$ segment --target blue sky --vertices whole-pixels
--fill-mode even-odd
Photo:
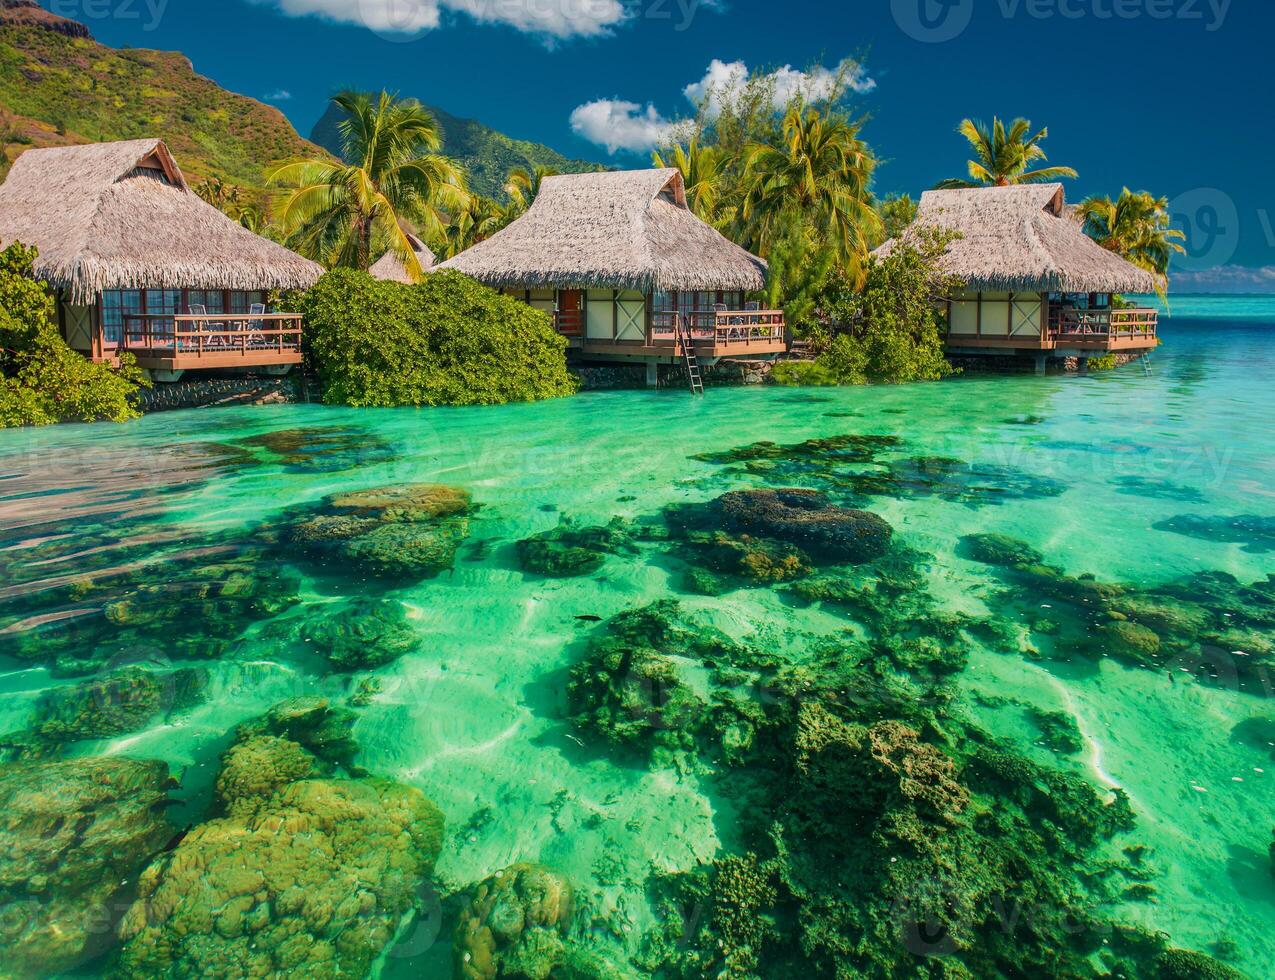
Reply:
[[[962,117],[1023,116],[1050,128],[1050,160],[1075,166],[1082,176],[1068,187],[1069,198],[1131,186],[1169,197],[1190,233],[1191,256],[1179,268],[1192,274],[1179,282],[1275,290],[1275,138],[1270,119],[1275,92],[1269,61],[1275,35],[1275,5],[1266,0],[795,0],[780,5],[752,0],[103,0],[44,0],[54,10],[84,21],[104,43],[183,50],[199,70],[228,88],[273,102],[307,135],[331,90],[343,86],[388,88],[575,155],[619,165],[645,165],[648,154],[630,149],[691,108],[684,90],[704,80],[714,63],[796,71],[859,56],[866,67],[857,104],[870,118],[863,133],[884,159],[877,189],[914,193],[964,169],[964,144],[953,130]]]

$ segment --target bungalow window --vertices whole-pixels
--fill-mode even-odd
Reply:
[[[225,308],[225,293],[220,290],[189,290],[187,301],[188,309],[195,306],[203,306],[205,311],[211,314],[228,312]]]
[[[235,291],[230,293],[230,314],[246,314],[251,312],[251,305],[264,305],[265,301],[264,293],[260,291]]]
[[[125,316],[143,313],[142,291],[137,290],[105,290],[102,295],[102,318],[104,343],[108,347],[117,347],[122,340]]]

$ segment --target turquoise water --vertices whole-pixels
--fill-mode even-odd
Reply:
[[[109,737],[63,741],[42,756],[162,759],[175,778],[167,814],[175,829],[200,824],[215,809],[213,780],[234,728],[290,697],[320,695],[340,704],[370,675],[380,680],[353,708],[358,768],[421,790],[444,814],[447,828],[422,914],[374,969],[390,976],[449,976],[455,911],[474,884],[519,861],[544,864],[571,881],[576,895],[571,938],[609,964],[597,975],[643,975],[653,968],[643,953],[662,921],[651,874],[686,872],[755,847],[748,802],[716,752],[621,752],[573,714],[568,673],[617,614],[670,597],[698,624],[798,663],[824,639],[867,628],[852,607],[795,601],[789,586],[724,579],[720,596],[687,590],[688,550],[644,532],[581,577],[547,577],[525,571],[514,542],[554,529],[564,515],[587,527],[622,518],[650,530],[668,505],[709,501],[730,490],[803,483],[882,516],[894,529],[894,544],[917,550],[923,583],[943,613],[1026,622],[1059,604],[1027,588],[1007,597],[1005,571],[970,559],[963,537],[996,532],[1023,540],[1064,573],[1145,590],[1200,572],[1227,572],[1246,585],[1275,572],[1275,300],[1176,298],[1152,364],[1084,377],[970,377],[933,385],[835,390],[716,389],[700,400],[678,391],[595,393],[538,405],[448,410],[342,410],[310,405],[157,414],[124,426],[74,426],[0,433],[1,638],[30,641],[0,676],[0,729],[26,732],[44,695],[135,659],[207,670],[204,696]],[[1123,891],[1102,898],[1102,915],[1169,934],[1173,945],[1208,952],[1253,977],[1273,976],[1266,949],[1275,930],[1275,883],[1267,854],[1275,813],[1272,678],[1252,663],[1273,635],[1259,627],[1249,649],[1222,650],[1208,671],[1168,655],[1141,667],[1091,638],[1083,656],[1052,651],[1045,627],[1005,647],[977,629],[960,634],[968,657],[950,677],[950,716],[1010,742],[1024,759],[1126,794],[1138,823],[1090,857],[1143,845],[1152,895]],[[441,483],[467,491],[475,505],[451,569],[433,578],[386,581],[337,562],[317,563],[260,549],[297,509],[344,491],[417,483]],[[138,572],[151,586],[207,548],[247,557],[263,577],[297,575],[296,600],[247,610],[231,604],[199,623],[175,611],[106,652],[100,632],[59,634],[57,655],[89,666],[60,670],[39,632],[96,612],[96,592],[69,592],[65,584]],[[965,464],[954,483],[909,482],[883,493],[831,489],[826,468],[772,470],[693,458],[766,440],[785,445],[848,434],[898,437],[864,468],[878,473],[892,461],[943,456]],[[408,652],[372,670],[335,674],[304,638],[306,622],[357,596],[399,601],[413,636]],[[244,440],[284,429],[328,433],[313,455],[281,459]],[[1071,750],[1051,749],[1034,718],[1050,712],[1069,720]],[[685,686],[706,692],[714,682],[704,664],[675,656]],[[89,976],[108,969],[110,935],[74,967]],[[213,658],[194,659],[188,641],[202,630],[222,643]],[[135,608],[194,601],[158,591],[133,599]],[[1247,520],[1240,524],[1183,524],[1183,516]],[[776,960],[763,959],[759,973],[782,975]]]

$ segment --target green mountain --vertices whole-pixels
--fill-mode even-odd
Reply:
[[[537,166],[551,167],[561,172],[588,172],[606,170],[604,166],[586,161],[571,159],[543,144],[512,138],[474,120],[457,117],[433,106],[426,106],[437,120],[444,134],[443,153],[464,165],[468,173],[470,189],[487,197],[504,198],[503,187],[510,169],[521,166],[530,170]],[[327,111],[314,127],[310,136],[311,141],[336,155],[340,155],[341,145],[338,129],[342,116],[340,108],[330,104]]]
[[[300,137],[281,112],[258,101],[228,91],[195,72],[189,60],[181,54],[138,49],[113,49],[95,42],[82,25],[50,13],[31,0],[0,0],[0,172],[6,172],[13,159],[28,146],[47,146],[159,136],[165,138],[187,176],[195,180],[215,175],[255,196],[264,188],[264,170],[270,163],[299,156],[322,155],[322,150]]]

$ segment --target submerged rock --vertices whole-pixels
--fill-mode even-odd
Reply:
[[[192,706],[201,699],[208,680],[207,670],[192,668],[161,672],[130,666],[102,678],[67,687],[54,688],[43,695],[37,704],[32,721],[32,728],[40,737],[58,742],[109,738],[139,730],[160,716]]]
[[[1275,551],[1275,517],[1249,514],[1226,517],[1193,515],[1176,516],[1152,525],[1154,529],[1214,542],[1238,543],[1244,546],[1245,551],[1260,554]]]
[[[387,781],[301,779],[278,787],[267,797],[264,786],[253,787],[255,806],[244,806],[244,797],[231,796],[229,814],[200,824],[141,875],[138,898],[120,923],[122,945],[113,972],[116,977],[197,976],[292,976],[312,978],[364,977],[394,936],[402,918],[414,908],[418,885],[431,873],[441,846],[443,816],[419,790]]]
[[[459,488],[435,484],[414,484],[331,495],[315,506],[299,508],[287,522],[281,537],[284,543],[341,572],[353,571],[378,577],[405,579],[428,579],[452,568],[460,545],[469,534],[470,494]]]
[[[455,977],[459,980],[544,980],[558,975],[556,971],[570,954],[564,936],[572,915],[572,888],[564,877],[539,865],[520,863],[498,872],[476,887],[458,922],[454,939]]]
[[[326,473],[393,461],[395,454],[388,442],[372,433],[351,427],[331,426],[311,426],[272,431],[235,440],[230,446],[245,453],[252,462],[280,466],[292,472]]]
[[[0,898],[6,913],[0,917],[0,973],[18,978],[59,974],[102,952],[113,941],[114,903],[175,832],[164,816],[170,779],[165,763],[113,757],[0,765]]]
[[[284,976],[331,978],[367,976],[417,902],[418,888],[431,873],[442,846],[443,815],[419,790],[386,780],[324,778],[334,759],[345,766],[353,753],[344,709],[330,709],[322,699],[299,699],[278,705],[262,718],[239,727],[236,741],[225,754],[214,786],[220,813],[193,828],[141,874],[137,897],[119,925],[122,944],[111,967],[113,977],[200,976]]]
[[[618,517],[605,526],[581,527],[565,520],[557,527],[517,542],[516,548],[521,566],[526,571],[553,577],[572,577],[590,574],[602,566],[607,556],[632,551],[631,537],[624,521]]]
[[[421,637],[412,626],[402,602],[390,599],[360,599],[319,620],[308,622],[302,627],[301,634],[316,652],[326,657],[335,670],[345,672],[377,669],[420,647]]]
[[[992,533],[985,533],[966,536],[961,541],[968,555],[972,560],[985,564],[1001,566],[1040,565],[1044,560],[1043,555],[1025,542],[1007,535]]]

